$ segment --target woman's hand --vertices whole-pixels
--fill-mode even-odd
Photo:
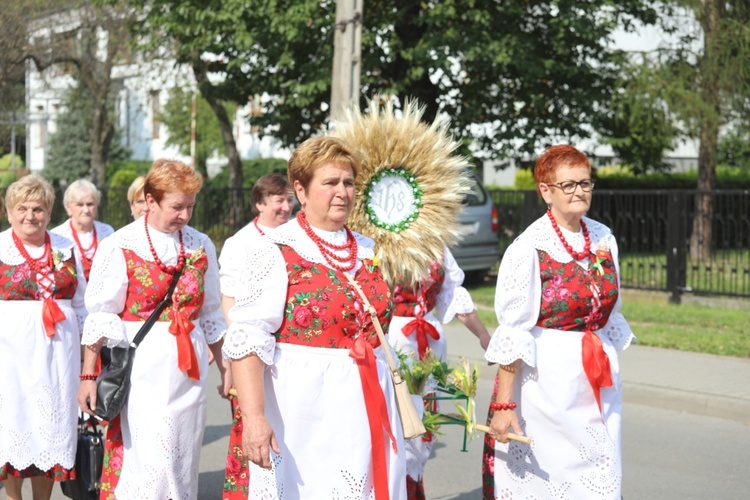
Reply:
[[[243,431],[242,440],[245,456],[252,462],[260,467],[267,469],[271,469],[270,448],[277,454],[280,452],[274,432],[265,416],[261,414],[251,416],[243,413],[242,417],[243,425]]]
[[[96,407],[97,395],[97,383],[93,380],[81,380],[77,398],[77,399],[80,410],[94,417],[93,409]]]
[[[516,410],[495,410],[490,424],[491,436],[497,441],[503,443],[509,442],[508,433],[511,429],[516,434],[523,435],[517,416]]]

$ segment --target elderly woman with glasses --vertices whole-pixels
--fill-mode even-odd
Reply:
[[[534,174],[539,192],[549,207],[547,212],[518,237],[506,251],[498,274],[495,307],[499,323],[486,352],[486,359],[499,365],[489,413],[491,433],[487,436],[483,464],[484,498],[526,497],[543,498],[621,498],[621,439],[622,395],[617,352],[628,347],[635,338],[620,311],[618,248],[614,237],[607,227],[584,216],[590,208],[594,183],[588,158],[572,146],[558,145],[547,148],[535,163]],[[534,439],[532,446],[509,440],[509,432],[528,435]]]

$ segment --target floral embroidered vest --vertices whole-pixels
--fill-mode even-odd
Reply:
[[[39,300],[45,298],[40,296],[39,289],[34,273],[26,262],[16,265],[10,265],[0,262],[0,285],[1,289],[0,300]],[[59,251],[53,249],[53,260],[55,264],[54,277],[54,285],[52,298],[59,299],[72,299],[75,293],[78,281],[73,251],[69,259],[62,261],[59,257]]]
[[[170,285],[173,275],[163,272],[156,263],[144,260],[131,250],[123,249],[127,268],[128,282],[125,307],[119,316],[125,321],[145,321],[164,297]],[[168,307],[161,315],[158,321],[172,321],[175,307],[179,311],[184,311],[189,320],[197,320],[204,298],[204,275],[208,265],[208,259],[201,246],[197,250],[187,255],[184,269],[176,286],[174,297],[175,301],[173,307]]]
[[[608,250],[600,250],[595,254],[590,254],[589,269],[585,269],[573,261],[563,264],[553,260],[544,250],[537,250],[540,265],[542,289],[542,300],[537,326],[566,331],[574,331],[597,330],[606,325],[619,294],[617,286],[617,274],[611,254]],[[596,308],[597,302],[594,293],[598,296],[599,304]]]
[[[420,281],[416,286],[397,283],[394,288],[394,295],[393,299],[394,305],[394,316],[411,317],[415,316],[415,310],[418,305],[421,306],[421,310],[422,316],[436,307],[437,297],[445,280],[445,267],[441,262],[436,262],[431,265],[429,275]]]
[[[380,344],[369,314],[364,308],[356,291],[351,288],[343,274],[324,265],[304,260],[291,246],[278,244],[285,260],[289,283],[284,318],[276,337],[278,342],[325,348],[351,348],[356,335],[363,335],[373,348]],[[367,258],[354,276],[377,313],[383,329],[387,333],[392,307],[389,288],[378,268]]]

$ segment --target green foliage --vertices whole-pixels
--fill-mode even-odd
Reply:
[[[641,64],[627,65],[623,67],[623,76],[618,85],[619,89],[614,93],[607,112],[600,117],[596,125],[602,137],[600,141],[611,146],[618,158],[631,166],[634,172],[639,173],[669,171],[670,165],[664,161],[664,153],[673,148],[680,132],[668,110],[667,105],[661,96],[663,90],[657,80],[651,78],[651,69],[645,61]]]
[[[243,161],[243,187],[247,188],[251,188],[260,177],[272,173],[279,173],[286,176],[287,170],[287,160],[276,158],[258,158],[256,159]],[[228,187],[229,172],[224,168],[220,173],[215,176],[209,183],[211,188],[224,188]]]
[[[0,157],[0,169],[10,169],[12,164],[12,159],[11,154],[7,154]],[[24,168],[24,163],[22,159],[19,155],[15,155],[15,168]]]
[[[519,169],[516,173],[514,183],[514,188],[518,190],[536,190],[536,182],[534,178],[533,171],[529,169]]]
[[[177,86],[172,91],[171,95],[164,107],[161,117],[163,123],[169,131],[167,145],[177,146],[182,154],[190,155],[191,137],[192,102],[193,93]],[[213,154],[223,151],[224,144],[216,115],[206,100],[202,97],[198,97],[196,103],[196,145],[195,149],[196,161],[196,170],[200,172],[207,178],[206,160]],[[236,104],[225,104],[224,107],[230,119],[234,116],[237,108]]]
[[[393,2],[365,1],[362,40],[362,95],[388,94],[397,96],[399,105],[407,98],[416,98],[426,107],[425,120],[431,120],[440,114],[451,117],[451,132],[466,145],[475,146],[479,158],[505,158],[518,151],[535,152],[553,136],[572,138],[590,136],[586,127],[609,100],[623,56],[608,48],[607,40],[617,27],[636,18],[651,23],[657,17],[648,0],[623,0],[619,2],[573,2],[569,0],[484,2],[448,0],[427,3],[400,0]],[[336,2],[313,0],[278,0],[272,3],[255,0],[154,0],[142,24],[154,46],[172,46],[175,39],[178,63],[196,64],[200,53],[222,54],[222,59],[205,66],[215,84],[200,90],[242,104],[252,95],[265,95],[262,113],[252,119],[262,133],[279,139],[285,146],[294,146],[323,128],[328,120]]]
[[[739,131],[733,130],[721,138],[718,145],[718,163],[727,167],[739,169],[745,171],[750,171],[750,132],[743,133]]]
[[[137,172],[131,170],[123,169],[115,172],[109,179],[108,185],[112,188],[128,188],[132,183],[139,175]]]
[[[92,153],[90,133],[94,111],[94,107],[86,92],[79,88],[71,88],[64,100],[63,110],[57,118],[57,131],[49,137],[47,155],[44,168],[41,173],[44,177],[55,185],[66,184],[81,178],[91,178],[92,158]],[[123,145],[120,136],[119,130],[116,128],[109,150],[108,160],[123,160],[129,157],[131,153],[129,149]]]
[[[135,176],[146,175],[150,169],[153,162],[146,160],[117,160],[108,162],[106,171],[107,179],[110,179],[109,184],[112,185],[112,178],[121,170],[135,173]]]
[[[696,189],[698,180],[698,171],[667,173],[657,173],[638,175],[626,168],[615,169],[608,168],[597,170],[595,175],[597,179],[596,190],[611,189],[615,190],[630,189]],[[750,171],[745,171],[734,168],[718,167],[716,174],[716,189],[750,189]]]

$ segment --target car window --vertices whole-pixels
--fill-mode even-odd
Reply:
[[[479,183],[478,179],[472,174],[470,177],[471,181],[470,191],[467,194],[464,200],[464,205],[471,206],[475,206],[484,205],[487,200],[487,195],[485,191]]]

